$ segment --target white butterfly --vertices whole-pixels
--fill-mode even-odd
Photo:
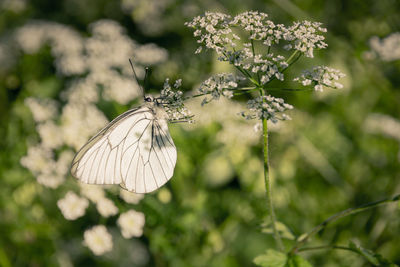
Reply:
[[[118,184],[122,187],[130,191],[137,193],[148,193],[157,189],[163,185],[172,177],[177,158],[177,151],[168,129],[167,120],[167,115],[156,99],[146,97],[144,105],[138,108],[130,110],[120,115],[112,121],[96,135],[89,140],[78,152],[73,159],[71,170],[71,174],[82,182],[90,184]]]

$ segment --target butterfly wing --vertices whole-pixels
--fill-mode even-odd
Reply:
[[[81,149],[76,155],[72,163],[71,172],[73,176],[86,183],[93,184],[118,184],[130,191],[138,193],[147,193],[155,190],[163,185],[172,177],[177,157],[176,148],[169,133],[166,120],[157,118],[152,108],[146,106],[136,109],[127,111],[112,121],[86,144]]]

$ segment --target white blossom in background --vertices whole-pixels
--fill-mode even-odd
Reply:
[[[395,32],[386,37],[382,39],[380,39],[376,36],[372,37],[369,41],[370,46],[372,50],[381,60],[386,61],[390,61],[399,60],[400,58],[400,32]]]
[[[57,115],[57,102],[51,99],[37,99],[30,97],[31,98],[26,98],[24,102],[29,108],[32,114],[34,119],[37,123],[46,121],[55,118]]]
[[[39,145],[35,146],[32,146],[28,147],[27,155],[21,158],[20,162],[23,166],[31,171],[34,175],[38,175],[39,174],[43,171],[44,172],[50,172],[50,171],[47,167],[54,157],[54,155],[52,151],[46,148]]]
[[[222,98],[218,101],[214,101],[207,104],[207,112],[204,112],[204,108],[200,106],[201,101],[198,99],[191,99],[187,104],[188,107],[196,117],[196,124],[184,125],[185,129],[192,130],[210,125],[212,123],[217,123],[221,125],[221,129],[216,136],[216,140],[222,143],[226,147],[232,148],[233,151],[238,145],[245,147],[253,146],[259,142],[259,135],[253,131],[254,123],[248,120],[244,120],[238,115],[245,107],[244,105],[238,102],[231,101],[226,98]]]
[[[89,229],[84,232],[84,244],[96,255],[101,255],[112,250],[113,246],[112,236],[111,235],[107,230],[105,226],[101,225],[97,225]]]
[[[49,120],[45,122],[37,125],[36,129],[39,134],[42,141],[42,146],[51,149],[55,149],[60,147],[63,143],[62,133],[61,135],[60,127],[50,120]]]
[[[96,207],[101,216],[106,217],[112,216],[117,214],[118,213],[118,209],[112,201],[106,198],[101,198],[103,199],[98,200],[96,204]]]
[[[400,121],[398,118],[394,118],[388,115],[376,113],[372,113],[374,114],[369,114],[364,123],[364,127],[366,131],[371,133],[378,134],[382,134],[388,137],[395,139],[400,142]]]
[[[36,53],[46,42],[50,45],[52,53],[55,58],[56,69],[66,75],[80,74],[87,70],[82,62],[83,40],[77,32],[67,26],[51,22],[40,21],[36,21],[19,28],[16,33],[15,38],[17,43],[24,53],[31,54]]]
[[[168,56],[168,54],[166,50],[161,48],[154,44],[146,44],[141,46],[136,49],[136,57],[135,59],[142,63],[145,66],[157,64],[159,62],[163,62],[167,60]]]
[[[122,214],[118,217],[117,223],[121,229],[122,236],[126,238],[136,237],[140,237],[143,233],[143,229],[145,222],[145,217],[143,213],[135,211],[136,210],[130,210]]]
[[[121,188],[120,191],[120,196],[126,203],[133,204],[137,204],[144,198],[144,194],[139,194],[131,192]]]
[[[105,198],[105,192],[102,186],[96,185],[87,184],[83,183],[80,183],[80,193],[94,203],[98,203],[101,200]]]
[[[60,126],[64,144],[65,144],[77,150],[91,137],[108,123],[108,121],[104,114],[93,104],[87,104],[76,102],[70,101],[63,107],[61,116],[60,117],[61,122],[61,126]]]
[[[57,205],[61,211],[64,217],[68,220],[74,220],[84,215],[87,207],[88,207],[89,203],[89,201],[85,198],[80,197],[70,190],[65,196],[65,197],[59,200],[58,199]]]
[[[335,89],[339,89],[344,88],[342,84],[336,81],[342,78],[346,75],[339,70],[335,69],[325,66],[317,66],[309,70],[305,70],[300,77],[296,77],[293,81],[299,82],[304,86],[308,86],[312,85],[316,91],[323,91],[323,86],[329,87]]]
[[[49,188],[50,188],[54,189],[58,187],[65,181],[65,177],[63,175],[59,175],[55,173],[41,173],[36,176],[36,178],[37,182]]]
[[[40,145],[36,146],[32,146],[28,148],[28,152],[26,156],[22,157],[20,161],[21,165],[27,168],[35,175],[38,182],[43,185],[50,188],[57,188],[60,184],[64,182],[66,174],[68,173],[71,161],[73,157],[73,153],[69,150],[65,150],[60,153],[57,160],[54,159],[54,153],[49,149]]]
[[[254,99],[249,100],[247,104],[250,113],[246,114],[245,112],[240,113],[247,119],[257,119],[261,120],[265,118],[265,119],[270,120],[274,123],[276,123],[280,120],[291,120],[290,116],[282,112],[288,110],[293,109],[293,105],[286,104],[282,98],[277,98],[270,96],[261,96]]]
[[[141,31],[151,36],[156,36],[163,32],[165,28],[166,24],[163,22],[165,21],[163,17],[166,13],[166,10],[172,2],[173,5],[175,1],[167,0],[160,1],[158,0],[121,0],[121,8],[126,14],[130,14],[132,18],[138,25]]]

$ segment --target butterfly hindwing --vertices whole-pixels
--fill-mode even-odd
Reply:
[[[76,155],[73,161],[71,171],[72,175],[85,183],[94,184],[118,184],[130,191],[138,193],[147,193],[155,190],[163,185],[172,177],[177,157],[176,149],[168,130],[167,122],[163,119],[157,118],[153,109],[149,107],[145,106],[140,108],[128,111],[119,116],[111,122],[95,136],[91,139],[81,149]]]

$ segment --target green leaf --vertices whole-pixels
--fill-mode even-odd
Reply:
[[[285,266],[286,267],[312,267],[312,265],[306,260],[299,255],[292,255],[288,260]]]
[[[271,249],[267,250],[265,254],[260,255],[256,257],[253,261],[256,265],[264,267],[285,267],[286,265],[287,259],[287,255],[281,252],[274,250]]]
[[[275,226],[277,230],[280,234],[282,238],[285,238],[289,240],[295,240],[295,237],[288,227],[284,224],[282,222],[276,221],[275,224]],[[266,225],[262,230],[263,233],[272,234],[273,234],[273,229],[272,231],[271,223],[270,223]]]

